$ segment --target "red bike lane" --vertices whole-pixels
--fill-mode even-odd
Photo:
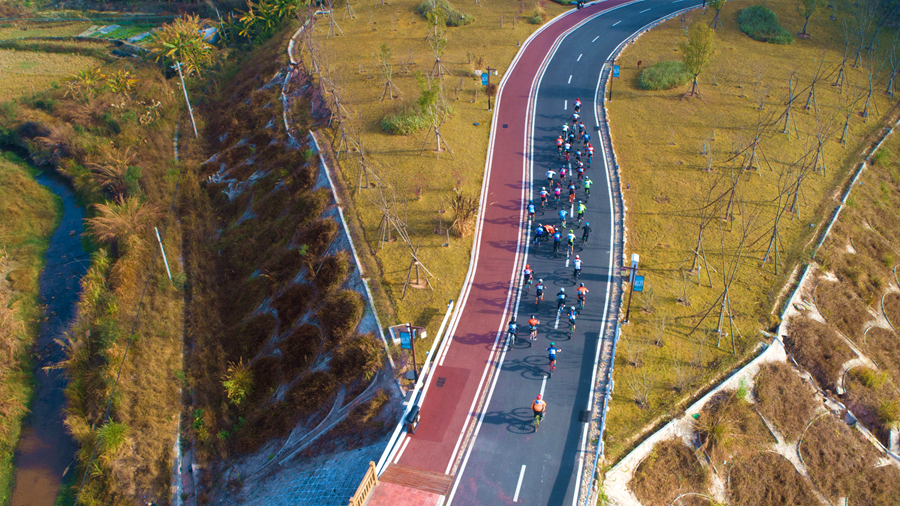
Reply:
[[[428,390],[421,407],[421,422],[417,430],[401,448],[400,465],[436,473],[448,473],[457,455],[463,450],[462,435],[476,418],[476,402],[489,382],[488,373],[499,357],[492,351],[499,332],[505,331],[510,299],[510,282],[520,269],[517,263],[523,235],[520,229],[522,221],[528,142],[526,135],[530,130],[531,96],[536,83],[536,77],[561,36],[587,18],[624,3],[629,0],[610,0],[567,13],[536,34],[519,53],[499,91],[492,127],[492,142],[489,150],[479,227],[475,240],[475,259],[461,299],[463,303],[444,356],[428,379]],[[368,504],[397,504],[392,500],[377,491]]]

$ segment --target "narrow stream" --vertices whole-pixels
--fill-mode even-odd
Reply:
[[[11,506],[54,506],[65,473],[75,472],[74,460],[77,445],[63,427],[64,391],[66,382],[61,370],[45,371],[43,367],[57,363],[64,358],[64,350],[54,340],[62,339],[75,318],[81,279],[89,267],[89,256],[82,247],[81,238],[83,227],[84,209],[79,205],[68,182],[54,173],[44,173],[35,179],[61,198],[64,205],[63,215],[59,226],[50,240],[45,267],[39,278],[40,300],[45,306],[44,318],[34,348],[36,389],[30,415],[26,418],[15,460],[17,468]]]

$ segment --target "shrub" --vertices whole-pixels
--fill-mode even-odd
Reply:
[[[738,23],[741,30],[755,40],[763,42],[768,42],[776,44],[789,44],[793,42],[793,35],[779,25],[776,14],[772,10],[762,6],[752,6],[742,10],[738,17]]]
[[[310,363],[315,359],[322,344],[321,330],[317,326],[305,324],[300,326],[286,339],[278,346],[282,353],[282,368],[288,381],[292,380],[305,370]]]
[[[383,349],[372,333],[354,339],[341,347],[335,352],[331,362],[331,370],[338,377],[344,379],[358,378],[360,375],[368,379],[383,366],[382,355]]]
[[[258,354],[259,350],[269,339],[276,327],[276,320],[271,314],[263,313],[251,317],[227,337],[223,347],[228,353],[229,361],[239,361],[243,359],[251,359]]]
[[[460,12],[447,0],[426,0],[417,7],[417,12],[424,17],[427,17],[428,13],[436,9],[442,9],[447,15],[446,26],[451,27],[457,27],[467,25],[475,21],[475,17],[465,13]]]
[[[346,252],[340,252],[337,254],[326,258],[322,263],[314,280],[316,285],[321,292],[326,292],[339,287],[343,284],[347,277],[348,271],[348,256]]]
[[[362,296],[353,290],[343,290],[329,297],[326,301],[322,309],[318,312],[317,316],[328,332],[333,342],[338,343],[351,336],[362,318],[364,307]]]
[[[638,83],[641,88],[647,90],[665,90],[690,83],[693,77],[691,73],[687,71],[683,62],[677,61],[664,61],[655,64],[643,70],[639,77]]]
[[[388,114],[381,120],[381,129],[386,132],[397,135],[408,135],[423,130],[428,126],[428,122],[418,107],[407,105],[397,111]]]
[[[278,311],[278,315],[283,328],[289,327],[298,317],[304,313],[314,299],[314,291],[310,286],[302,283],[298,283],[290,287],[276,300],[272,303],[272,307]]]

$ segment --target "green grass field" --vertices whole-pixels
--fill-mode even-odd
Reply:
[[[50,237],[59,220],[61,203],[57,197],[33,179],[38,172],[12,153],[0,152],[0,226],[0,345],[4,350],[0,362],[0,504],[7,504],[10,498],[14,468],[11,461],[19,438],[22,419],[27,412],[27,404],[32,395],[32,378],[27,350],[37,335],[40,310],[38,299],[38,276],[44,264],[44,257]]]
[[[102,61],[88,56],[9,50],[0,49],[0,95],[6,99],[34,93],[50,88],[53,83],[60,83],[64,78],[84,69],[95,67],[101,65]]]
[[[676,414],[698,389],[702,388],[749,354],[760,337],[758,331],[778,323],[776,303],[790,270],[809,255],[810,243],[834,205],[833,195],[857,164],[864,145],[884,124],[884,117],[891,112],[891,100],[881,92],[885,87],[884,73],[877,73],[867,121],[861,115],[869,85],[867,70],[873,61],[877,69],[885,53],[863,53],[863,65],[846,69],[844,90],[833,86],[844,49],[840,21],[832,22],[824,8],[810,20],[811,39],[797,39],[792,45],[774,45],[753,41],[737,29],[737,12],[755,2],[738,0],[725,4],[717,34],[717,48],[712,60],[700,75],[701,98],[682,98],[690,85],[667,91],[644,91],[637,86],[637,61],[647,65],[681,58],[678,46],[692,22],[711,22],[715,12],[692,11],[685,19],[674,19],[645,34],[619,58],[623,76],[615,83],[613,100],[608,103],[612,135],[625,189],[627,253],[640,253],[646,292],[634,296],[631,324],[625,326],[616,361],[615,390],[608,417],[607,458],[613,463],[653,426]],[[810,165],[812,157],[802,157],[817,145],[816,131],[823,134],[825,169],[808,175],[802,184],[795,212],[784,211],[779,222],[779,266],[763,262],[779,208],[790,207],[791,193],[780,191],[797,179],[797,161]],[[725,276],[736,257],[737,270],[729,295],[737,331],[732,352],[731,318],[725,317],[722,336],[717,334]],[[802,24],[792,1],[774,1],[767,4],[789,31],[798,32]],[[703,207],[710,218],[702,240],[708,266],[691,270]],[[763,123],[754,169],[740,173],[741,151],[754,141],[758,123]],[[804,111],[811,83],[824,54],[813,107]],[[795,97],[787,133],[783,133],[790,75]],[[738,181],[731,216],[727,212],[731,182]],[[848,114],[850,119],[846,147],[839,142]],[[746,226],[748,238],[740,249],[741,230]]]

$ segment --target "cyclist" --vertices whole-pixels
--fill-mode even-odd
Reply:
[[[592,162],[592,158],[594,153],[594,148],[589,141],[585,143],[585,148],[587,156],[587,159],[589,166]]]
[[[569,124],[564,122],[561,128],[562,136],[566,138],[569,132]]]
[[[577,213],[578,221],[580,222],[583,220],[585,211],[586,211],[586,205],[582,202],[584,201],[579,200],[577,206]],[[533,218],[533,212],[531,213],[532,215],[532,220]],[[533,208],[533,204],[531,207]]]
[[[525,268],[523,270],[523,279],[525,283],[530,285],[533,278],[533,272],[529,264],[526,264]]]
[[[531,342],[536,340],[537,326],[541,322],[533,315],[528,321]]]
[[[552,186],[553,184],[553,180],[556,174],[556,172],[551,168],[546,171],[546,176],[548,183],[548,185]]]
[[[581,150],[575,150],[575,154],[574,155],[576,163],[580,163],[581,161],[582,154]]]
[[[573,129],[577,126],[577,124],[580,119],[580,114],[576,112],[574,113],[573,113],[571,117],[572,121],[572,125]]]
[[[569,180],[568,188],[569,196],[569,202],[572,203],[576,200],[575,199],[577,187],[572,180]]]
[[[554,256],[558,256],[559,247],[561,239],[561,234],[559,230],[555,230],[554,234],[552,235],[553,239],[553,246]]]
[[[555,232],[555,227],[550,224],[546,224],[548,225],[544,225],[544,235],[548,238],[550,238]]]
[[[580,113],[580,108],[581,110],[582,103],[580,100],[580,98],[576,98],[573,104],[574,111],[577,113]]]
[[[581,272],[583,263],[579,255],[576,255],[574,260],[573,263],[574,268],[573,275],[574,280],[578,281],[577,280],[580,273]]]
[[[559,169],[560,181],[564,181],[569,169],[565,166],[564,166]]]
[[[592,185],[592,181],[588,175],[583,182],[583,186],[585,190],[586,197],[590,197],[590,189]]]
[[[537,224],[539,225],[534,229],[534,239],[532,244],[536,246],[540,246],[543,242],[545,229],[541,224]]]
[[[508,334],[510,342],[510,347],[515,340],[516,340],[518,328],[518,325],[514,316],[513,316],[510,321],[508,325]]]
[[[576,135],[574,131],[574,130],[568,133],[567,140],[569,143],[574,145],[576,139]]]
[[[585,133],[581,134],[581,140],[586,144],[584,145],[588,144],[591,138],[590,134],[587,133],[587,132],[583,132]]]
[[[558,156],[562,154],[562,148],[564,141],[562,135],[559,135],[557,139],[556,140],[556,144],[558,152]]]
[[[547,187],[542,187],[541,191],[540,192],[540,198],[542,210],[542,214],[544,208],[548,201],[549,193],[546,188]]]
[[[579,161],[577,165],[576,174],[577,172],[577,179],[580,183],[584,180],[585,174],[585,168],[584,163]]]
[[[575,306],[571,306],[568,312],[568,322],[570,326],[570,330],[573,331],[576,329],[576,317],[578,313]]]
[[[560,290],[557,295],[558,308],[558,312],[561,312],[563,307],[565,306],[566,300],[566,296],[564,288],[560,288]]]
[[[578,127],[579,135],[584,133],[585,131],[585,126],[583,122],[583,121],[580,120],[578,124]]]
[[[534,414],[536,424],[538,424],[542,419],[548,405],[542,400],[542,395],[538,394],[535,400],[532,405],[532,409]]]
[[[580,308],[584,307],[586,296],[589,291],[582,282],[579,287],[576,291],[577,291],[577,298]]]
[[[553,189],[555,201],[556,206],[558,207],[562,189],[561,188],[559,184],[556,184]]]
[[[536,296],[535,303],[536,305],[541,301],[543,300],[543,293],[545,288],[543,284],[542,279],[539,279],[538,283],[535,288],[536,290]]]
[[[534,220],[535,210],[535,206],[533,202],[534,201],[529,201],[529,203],[527,206],[528,216],[528,220]]]
[[[589,237],[589,235],[591,231],[591,227],[589,226],[589,222],[585,222],[585,223],[582,227],[582,245],[586,244],[587,241]]]
[[[555,347],[555,343],[551,342],[550,346],[545,350],[548,351],[549,365],[550,363],[551,370],[556,368],[556,354],[562,350]]]
[[[572,229],[570,229],[567,235],[567,245],[568,249],[570,252],[573,250],[574,244],[576,237]]]

